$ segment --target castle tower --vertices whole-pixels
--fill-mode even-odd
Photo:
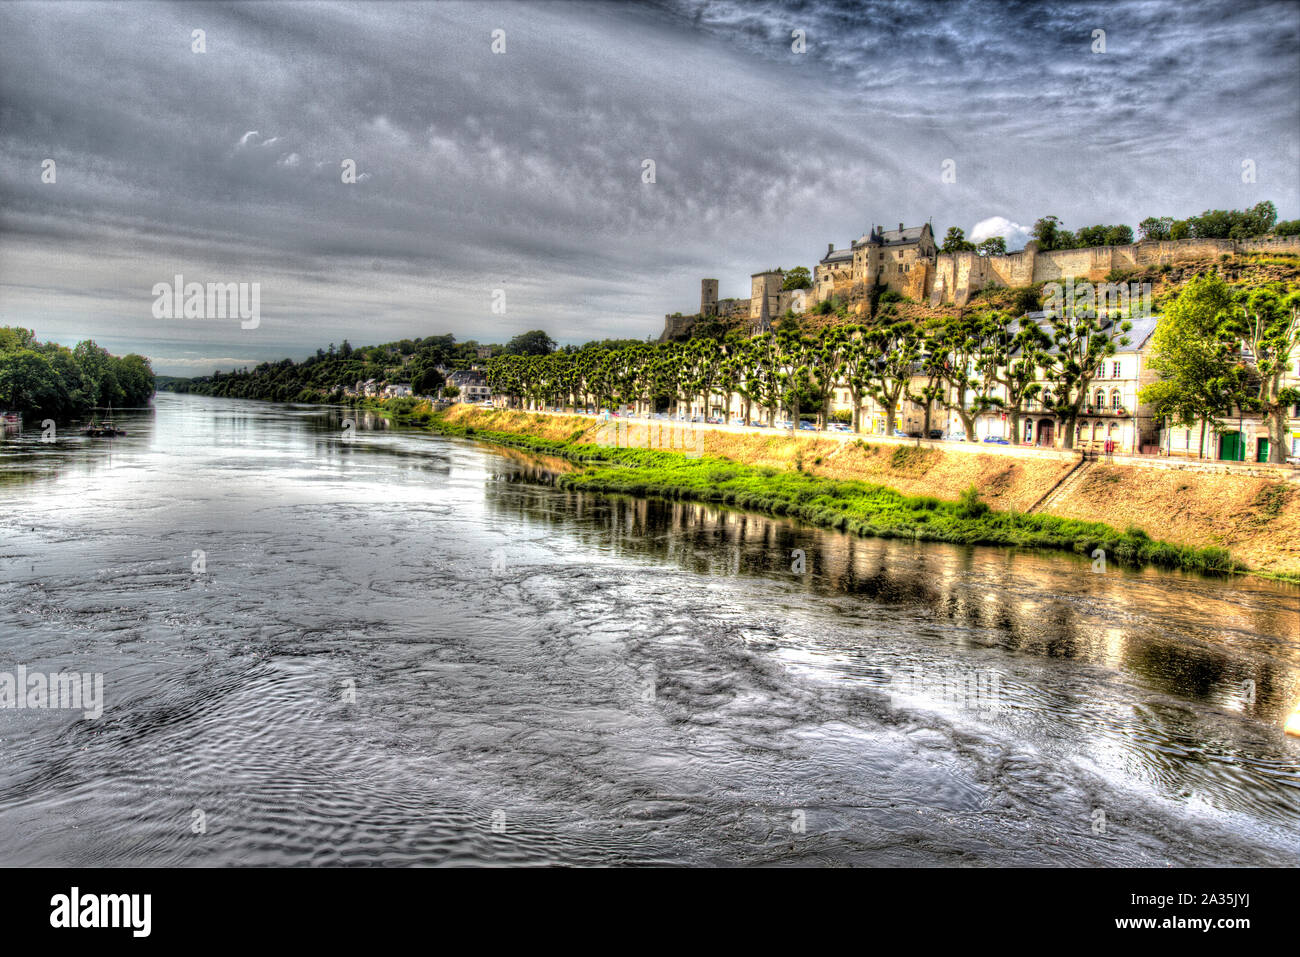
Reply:
[[[872,289],[879,282],[882,265],[882,240],[880,234],[873,231],[872,237],[866,252],[866,267],[863,279],[868,290]]]
[[[718,312],[718,279],[701,279],[700,317],[716,316]]]
[[[751,283],[750,318],[755,319],[759,318],[761,308],[765,303],[769,311],[776,306],[780,290],[784,280],[784,273],[780,270],[769,270],[751,275]]]
[[[769,301],[768,297],[765,293],[761,298],[760,310],[757,321],[751,330],[751,334],[755,335],[771,331],[772,327],[770,316]]]

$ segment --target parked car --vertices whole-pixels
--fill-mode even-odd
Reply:
[[[1004,438],[995,436],[989,436],[982,440],[986,443],[1005,445],[1011,445],[1010,441]]]
[[[896,437],[908,437],[908,434],[903,431],[899,429],[895,428],[892,434]],[[919,432],[917,435],[919,436]]]
[[[943,439],[943,431],[940,429],[931,429],[928,433],[928,438],[934,440]]]

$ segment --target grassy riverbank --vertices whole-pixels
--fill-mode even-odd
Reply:
[[[557,477],[557,484],[564,488],[720,504],[803,521],[859,535],[967,544],[1054,549],[1091,557],[1096,549],[1104,550],[1107,561],[1132,566],[1151,565],[1216,573],[1247,571],[1222,547],[1195,548],[1153,540],[1142,529],[1130,528],[1122,532],[1104,523],[1011,511],[992,511],[972,485],[956,502],[927,496],[908,496],[884,485],[810,475],[800,467],[785,471],[767,466],[753,466],[714,456],[690,458],[680,453],[599,446],[582,441],[591,421],[557,418],[545,423],[544,433],[480,429],[443,414],[432,414],[426,423],[436,431],[565,458],[583,468]]]

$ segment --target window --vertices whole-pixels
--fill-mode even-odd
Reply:
[[[1121,363],[1115,360],[1112,364],[1112,378],[1121,378]]]
[[[1121,395],[1119,390],[1112,390],[1111,395],[1111,409],[1119,409],[1122,405]]]

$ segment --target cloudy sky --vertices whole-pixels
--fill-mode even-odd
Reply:
[[[1300,218],[1300,4],[1258,3],[789,3],[672,0],[653,4],[479,3],[0,4],[0,320],[68,344],[90,337],[116,352],[141,351],[161,373],[194,374],[307,352],[347,338],[356,345],[445,332],[490,343],[539,326],[562,342],[659,334],[665,312],[696,310],[700,277],[718,277],[722,296],[747,296],[750,272],[805,264],[881,222],[1009,233],[1053,213],[1070,228],[1274,201],[1282,219]],[[262,321],[252,330],[231,319],[154,319],[152,288],[179,273],[189,282],[259,282]],[[343,161],[355,162],[357,183],[343,183]],[[54,159],[55,182],[42,182],[44,160]],[[493,31],[504,30],[504,53],[493,53]],[[643,182],[644,160],[654,160],[655,183]],[[496,289],[504,290],[505,313],[492,312]],[[1255,182],[1242,182],[1244,160],[1254,162]],[[1104,30],[1105,52],[1094,52],[1094,30]],[[194,31],[202,29],[206,52],[194,52]],[[941,182],[950,159],[956,182]]]

